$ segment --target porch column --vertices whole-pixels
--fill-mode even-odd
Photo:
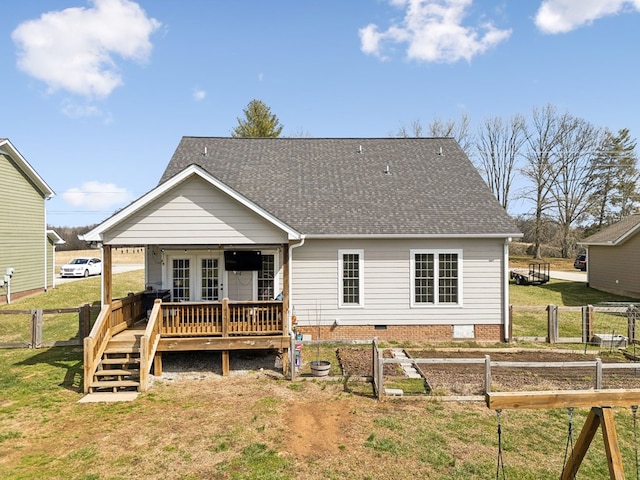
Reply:
[[[284,329],[283,334],[288,330],[289,322],[289,309],[288,311],[290,290],[289,279],[290,266],[289,251],[288,245],[283,245],[283,287],[282,289]]]
[[[103,260],[102,283],[102,304],[104,305],[111,304],[113,299],[112,278],[113,275],[112,270],[112,249],[110,245],[103,245]]]

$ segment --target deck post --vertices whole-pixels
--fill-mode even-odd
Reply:
[[[154,370],[154,376],[158,376],[158,377],[162,375],[162,354],[161,352],[157,352],[154,356],[153,364]]]
[[[102,305],[112,304],[113,297],[112,280],[113,282],[112,259],[112,249],[110,245],[103,245],[102,249],[103,251],[103,271],[101,276],[102,278]]]
[[[229,350],[223,350],[222,353],[222,375],[224,376],[228,376],[230,371],[229,352]]]
[[[230,318],[229,299],[225,297],[222,301],[222,336],[227,338],[228,334],[228,330]]]

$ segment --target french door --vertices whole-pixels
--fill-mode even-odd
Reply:
[[[172,301],[178,302],[183,301],[218,301],[221,299],[220,266],[220,259],[216,257],[190,256],[170,257],[169,284],[171,285]]]

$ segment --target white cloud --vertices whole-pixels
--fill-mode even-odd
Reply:
[[[362,51],[367,54],[375,55],[382,59],[387,59],[384,51],[388,44],[407,44],[407,58],[414,60],[430,62],[450,63],[465,59],[469,61],[475,56],[483,53],[505,40],[511,35],[511,30],[500,30],[490,22],[483,22],[471,27],[463,26],[463,19],[474,0],[388,0],[393,4],[406,9],[405,17],[401,22],[391,25],[386,31],[379,31],[378,26],[373,23],[359,30]]]
[[[99,117],[103,115],[102,111],[94,105],[88,104],[81,105],[67,99],[62,102],[61,106],[63,114],[69,117],[74,119],[86,117]]]
[[[109,210],[117,206],[121,206],[130,202],[133,198],[133,194],[124,188],[118,187],[114,184],[94,181],[88,181],[83,183],[81,187],[73,188],[66,191],[62,194],[62,198],[69,204],[76,207],[80,207],[89,210]]]
[[[625,12],[627,10],[635,10],[640,11],[640,0],[544,0],[541,5],[535,17],[535,24],[542,32],[554,34],[569,32],[584,25],[588,25],[600,18]]]
[[[205,99],[207,94],[207,92],[201,89],[194,88],[193,93],[193,99],[196,101],[200,101]]]
[[[88,97],[106,97],[123,82],[115,57],[144,63],[149,58],[152,48],[149,36],[162,25],[157,20],[148,17],[138,4],[129,0],[90,0],[91,8],[76,7],[45,13],[37,19],[25,21],[13,31],[12,38],[17,47],[18,69],[46,83],[50,93],[60,89]]]

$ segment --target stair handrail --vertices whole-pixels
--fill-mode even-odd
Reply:
[[[162,299],[156,299],[150,314],[145,331],[140,342],[140,392],[146,392],[149,386],[149,376],[151,367],[161,336],[160,330],[161,324]]]
[[[102,307],[94,325],[89,335],[84,338],[84,376],[83,389],[85,394],[89,392],[90,385],[106,347],[113,334],[110,326],[111,314],[111,304],[105,304]]]

